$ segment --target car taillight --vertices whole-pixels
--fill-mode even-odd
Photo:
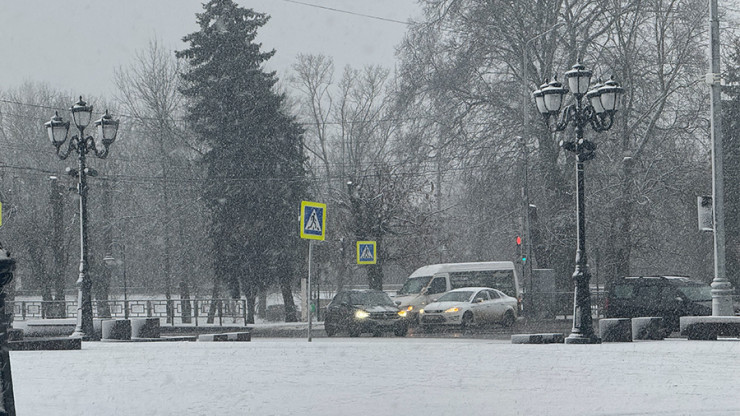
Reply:
[[[603,308],[605,313],[608,309],[609,307],[609,297],[605,297],[604,300]]]
[[[521,294],[517,299],[517,304],[518,310],[519,312],[523,311],[523,300]]]

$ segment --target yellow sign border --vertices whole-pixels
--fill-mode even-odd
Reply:
[[[300,220],[300,237],[304,239],[321,240],[321,241],[325,240],[326,228],[326,212],[327,214],[326,204],[314,202],[306,201],[301,201]],[[321,235],[307,234],[304,232],[305,228],[305,213],[307,208],[319,208],[322,210],[321,229]]]
[[[357,264],[377,264],[377,259],[378,255],[377,250],[377,245],[376,241],[357,241]],[[360,245],[372,245],[373,249],[373,259],[370,261],[361,261],[360,252]]]

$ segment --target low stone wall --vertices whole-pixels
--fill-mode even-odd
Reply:
[[[740,337],[740,316],[693,316],[689,317],[680,317],[680,332],[690,340],[716,340],[719,336]]]
[[[160,338],[160,318],[133,318],[131,321],[131,338]]]
[[[602,342],[632,342],[632,320],[629,318],[606,318],[604,319],[600,319],[598,323],[599,327],[599,332]]]
[[[131,329],[131,320],[125,319],[114,319],[112,320],[107,320],[102,322],[102,340],[130,340],[132,332]]]
[[[632,336],[633,340],[663,340],[665,337],[665,330],[662,317],[639,317],[635,318],[632,318],[631,322],[632,328]]]

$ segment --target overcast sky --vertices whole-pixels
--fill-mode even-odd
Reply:
[[[0,1],[0,89],[15,88],[25,81],[44,82],[62,91],[77,94],[110,95],[114,93],[113,77],[115,68],[129,65],[136,52],[146,49],[149,42],[156,38],[166,47],[176,50],[184,49],[186,45],[181,40],[184,35],[196,31],[195,13],[201,13],[203,0],[65,0],[26,0],[22,1]],[[237,4],[271,15],[271,21],[259,31],[264,50],[277,49],[276,54],[269,64],[284,79],[297,53],[324,54],[333,57],[338,70],[348,64],[357,67],[367,64],[377,64],[392,67],[394,63],[394,49],[401,41],[408,26],[387,20],[405,21],[420,18],[420,9],[414,0],[237,0]]]

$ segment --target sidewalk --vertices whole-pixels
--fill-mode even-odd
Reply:
[[[689,415],[734,416],[740,414],[736,388],[740,380],[740,340],[690,341],[683,339],[590,345],[519,345],[503,340],[447,338],[345,337],[316,339],[312,342],[296,338],[259,338],[247,343],[111,343],[97,342],[83,343],[82,351],[10,351],[17,415],[112,415],[123,414],[178,415],[252,414],[259,415],[391,415],[418,416],[462,414],[474,416],[483,415],[613,416],[618,415]]]

